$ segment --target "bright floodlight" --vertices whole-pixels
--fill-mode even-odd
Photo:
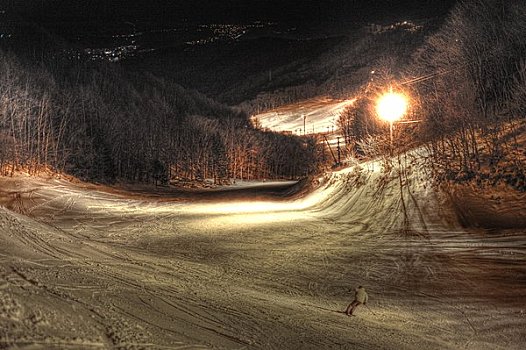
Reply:
[[[389,92],[380,97],[376,107],[378,115],[383,119],[391,123],[392,123],[398,120],[406,113],[407,109],[408,102],[406,97],[402,94],[398,93]]]

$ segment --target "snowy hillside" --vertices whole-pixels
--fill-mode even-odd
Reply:
[[[347,107],[353,104],[354,100],[339,100],[314,98],[316,99],[305,100],[299,103],[285,106],[253,116],[253,120],[258,120],[262,127],[278,132],[290,132],[296,134],[307,134],[333,132],[337,127],[337,122],[341,112]],[[305,130],[303,129],[305,124]]]
[[[523,301],[526,290],[526,243],[524,232],[508,231],[489,233],[461,229],[446,198],[432,188],[412,156],[403,161],[410,165],[399,171],[395,163],[390,171],[376,161],[340,171],[319,180],[319,187],[307,196],[288,200],[201,202],[159,200],[113,194],[96,187],[59,180],[23,177],[0,178],[0,348],[25,349],[448,349],[522,349],[526,341],[526,315]],[[368,307],[360,306],[352,318],[341,313],[354,296],[349,290],[363,284],[370,296]]]

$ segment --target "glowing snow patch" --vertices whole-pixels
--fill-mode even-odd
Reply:
[[[268,224],[286,223],[287,222],[292,223],[300,220],[304,221],[306,217],[305,213],[298,211],[288,211],[284,212],[273,212],[255,213],[237,214],[213,216],[203,220],[196,221],[188,226],[195,228],[210,227],[215,227],[221,229],[233,229],[231,228],[239,229],[239,226],[246,228]]]
[[[281,107],[253,116],[253,119],[257,119],[263,128],[267,128],[274,131],[279,132],[285,131],[302,134],[323,133],[327,132],[333,128],[337,128],[337,120],[339,116],[346,108],[354,103],[355,99],[344,100],[318,99],[312,99]]]

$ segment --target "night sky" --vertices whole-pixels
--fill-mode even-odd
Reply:
[[[225,42],[231,42],[248,25],[261,25],[269,30],[251,31],[252,37],[294,32],[295,38],[306,39],[339,35],[343,31],[358,29],[370,23],[391,24],[397,21],[435,18],[445,14],[457,0],[324,0],[320,1],[306,0],[0,0],[0,46],[26,48],[32,50],[65,52],[63,48],[73,48],[73,56],[77,57],[77,50],[91,49],[102,50],[120,50],[119,59],[154,50],[177,50],[186,49],[188,43],[205,42],[219,38]],[[239,32],[220,36],[209,25],[234,25]],[[103,57],[97,53],[90,53],[89,57]],[[58,49],[47,49],[57,44]]]
[[[0,0],[4,9],[28,19],[38,21],[98,21],[102,25],[109,21],[123,20],[172,22],[184,20],[200,22],[272,20],[277,21],[315,21],[319,22],[334,21],[357,21],[400,19],[405,16],[418,17],[425,17],[443,13],[450,7],[454,0],[327,0],[321,1],[303,0]]]

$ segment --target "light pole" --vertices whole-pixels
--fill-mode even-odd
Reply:
[[[305,136],[306,132],[306,115],[304,114],[302,115],[303,119],[303,133]]]
[[[388,122],[390,126],[390,147],[391,153],[393,148],[393,127],[395,122],[401,119],[407,110],[408,104],[408,100],[406,96],[400,93],[394,93],[391,88],[390,91],[381,96],[378,101],[376,107],[377,112],[380,117]]]

